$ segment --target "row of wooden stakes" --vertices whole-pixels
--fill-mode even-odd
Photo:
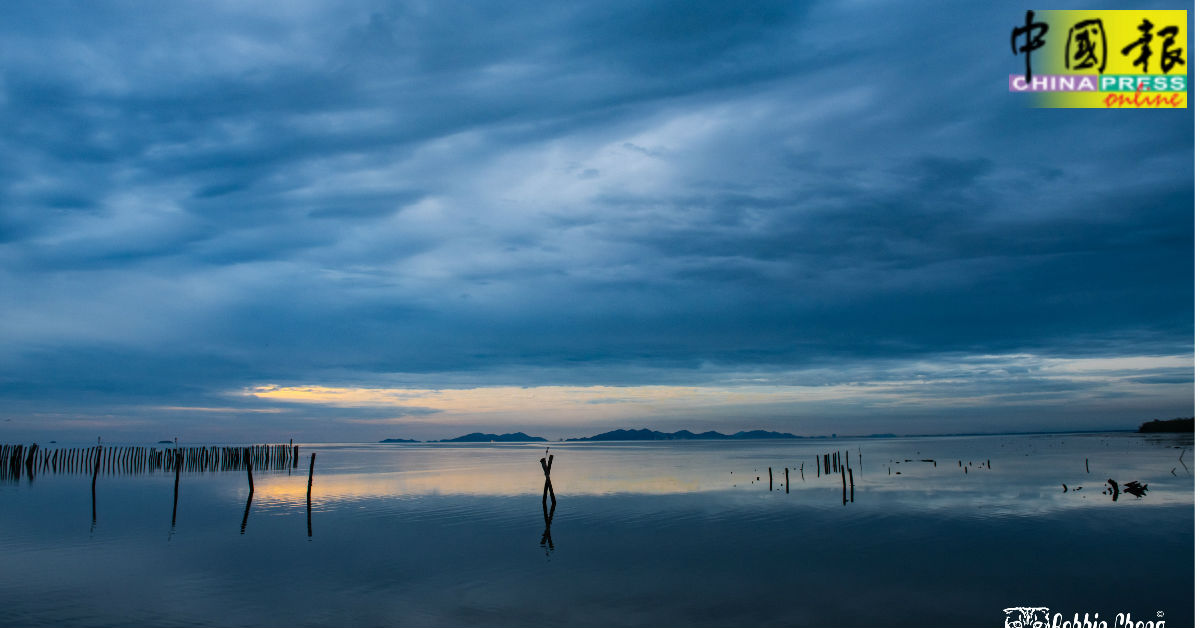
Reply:
[[[176,519],[181,471],[193,472],[246,470],[249,491],[241,528],[244,535],[254,493],[253,469],[290,469],[298,467],[299,447],[293,443],[282,445],[183,447],[105,447],[101,445],[83,448],[41,449],[36,443],[27,448],[23,445],[0,445],[0,480],[19,480],[23,470],[30,481],[38,472],[67,473],[91,473],[92,513],[93,527],[97,519],[96,482],[102,470],[107,474],[129,474],[142,472],[173,471],[175,475],[171,525],[173,531]],[[312,536],[311,510],[313,477],[316,453],[310,455],[306,501],[308,536]]]
[[[854,502],[854,490],[855,486],[852,468],[846,462],[850,458],[847,450],[843,456],[842,452],[827,453],[823,455],[816,455],[818,478],[822,475],[821,471],[823,466],[825,475],[841,473],[843,492],[843,504]],[[784,466],[784,491],[790,493],[790,480],[789,467]],[[768,484],[769,490],[774,491],[773,467],[768,467]],[[804,463],[800,464],[800,469],[803,480]],[[860,471],[861,473],[861,452],[859,456]],[[847,496],[847,486],[850,490]],[[849,483],[847,485],[847,473]]]
[[[244,470],[248,468],[281,470],[298,467],[299,446],[292,444],[237,446],[146,447],[140,446],[102,446],[63,448],[41,448],[35,443],[30,446],[5,444],[0,446],[0,480],[19,480],[23,472],[31,477],[39,473],[86,473],[123,474],[181,470],[195,472]]]

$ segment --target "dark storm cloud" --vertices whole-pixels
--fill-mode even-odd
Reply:
[[[996,86],[1020,63],[1003,44],[1024,7],[931,3],[922,8],[786,2],[641,2],[564,5],[453,3],[254,5],[9,4],[0,13],[0,315],[0,392],[25,409],[95,415],[97,406],[262,408],[229,395],[261,383],[382,385],[713,384],[750,372],[779,383],[802,372],[834,384],[895,375],[897,361],[956,361],[963,355],[1032,354],[1049,357],[1176,355],[1192,353],[1192,118],[1177,111],[1034,110]],[[1070,400],[1096,387],[1015,379],[988,384]],[[287,407],[253,419],[285,426],[297,416],[328,417],[328,409]],[[1189,382],[1187,372],[1140,373],[1145,385]]]

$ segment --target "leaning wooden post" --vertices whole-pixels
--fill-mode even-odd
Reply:
[[[249,488],[249,492],[252,494],[254,491],[254,485],[252,473],[253,461],[252,457],[250,455],[250,451],[247,447],[246,463],[247,467],[247,472]]]
[[[556,500],[551,481],[551,472],[554,456],[549,454],[548,461],[546,457],[539,460],[545,477],[545,481],[543,489],[543,506],[545,503],[546,497],[549,496],[552,505],[556,505]]]

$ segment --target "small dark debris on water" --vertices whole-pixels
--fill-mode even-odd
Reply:
[[[1066,484],[1062,484],[1063,490],[1064,493],[1068,492],[1068,488]]]
[[[1125,488],[1123,492],[1131,494],[1138,498],[1140,498],[1144,496],[1148,490],[1148,485],[1142,483],[1138,481],[1133,481],[1124,484]]]

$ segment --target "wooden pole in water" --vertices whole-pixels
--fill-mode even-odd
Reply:
[[[252,473],[253,461],[250,455],[249,449],[247,449],[247,456],[246,460],[249,489],[250,494],[253,494],[254,490],[254,485]],[[247,513],[249,509],[249,503],[247,507]]]
[[[311,512],[311,493],[314,465],[315,467],[315,452],[312,452],[310,459],[310,466],[308,482],[307,497],[307,516],[308,536],[312,537]]]
[[[842,466],[841,473],[843,492],[843,505],[847,504],[846,483],[846,479],[845,468]]]
[[[768,470],[769,480],[768,482],[769,486],[769,490],[773,491],[773,475],[772,468],[768,466]]]
[[[848,468],[850,487],[850,501],[853,502],[854,500],[854,483],[852,467]]]
[[[92,486],[92,492],[94,497],[97,476],[99,472],[100,466],[100,462],[101,458],[99,454],[103,449],[102,445],[97,445],[97,454],[95,458],[95,463],[93,471]]]
[[[1089,462],[1088,458],[1085,458],[1085,471],[1090,474],[1090,471]],[[990,459],[989,461],[989,469],[990,467]]]
[[[785,465],[785,493],[790,493],[790,488],[789,469]]]
[[[312,452],[310,459],[310,467],[308,481],[307,496],[307,500],[311,506],[311,492],[314,468],[315,464],[315,452]]]
[[[97,518],[96,513],[96,481],[100,466],[100,458],[99,454],[103,449],[102,445],[98,445],[96,459],[93,471],[93,475],[91,487],[92,497],[92,506],[93,524],[95,524]]]
[[[181,467],[181,463],[177,462],[175,466],[175,471],[174,494],[172,516],[172,527],[175,527],[177,508],[179,483]]]

